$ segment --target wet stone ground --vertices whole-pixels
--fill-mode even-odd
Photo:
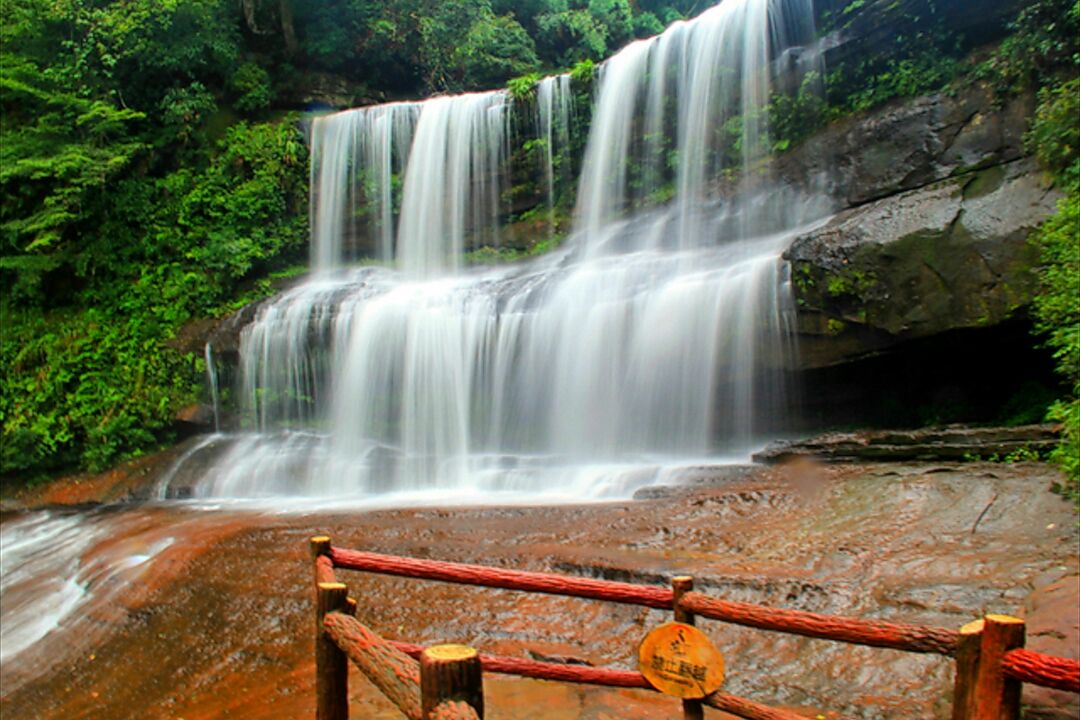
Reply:
[[[312,586],[306,538],[326,533],[341,547],[648,583],[689,572],[707,594],[768,605],[956,628],[988,611],[1026,616],[1029,648],[1075,657],[1080,647],[1077,519],[1068,503],[1049,490],[1057,471],[1043,464],[939,464],[819,465],[797,462],[736,472],[702,470],[696,485],[643,492],[647,499],[586,506],[434,509],[303,515],[194,511],[178,506],[131,508],[113,512],[116,532],[93,553],[127,542],[151,543],[157,534],[174,539],[136,578],[3,666],[3,718],[313,718]],[[666,613],[604,603],[339,572],[360,604],[359,619],[387,637],[423,643],[462,642],[498,654],[574,656],[598,665],[632,668],[637,645],[648,629],[671,618]],[[952,668],[950,660],[767,633],[705,620],[700,623],[726,657],[728,692],[830,718],[949,718]],[[488,718],[678,718],[678,703],[643,691],[610,690],[489,676],[485,678]],[[402,717],[355,671],[351,678],[352,718]],[[1080,710],[1073,695],[1026,690],[1030,717],[1075,718]]]

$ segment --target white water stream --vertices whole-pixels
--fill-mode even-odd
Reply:
[[[129,584],[137,579],[150,561],[174,543],[170,528],[160,526],[153,517],[138,513],[92,512],[42,512],[4,521],[0,529],[0,676],[6,685],[15,675],[30,676],[44,663],[54,663],[92,644],[105,613],[113,612]],[[76,636],[46,654],[36,654],[33,662],[14,666],[10,661],[55,631],[79,627]]]

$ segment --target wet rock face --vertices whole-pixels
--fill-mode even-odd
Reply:
[[[1075,657],[1080,643],[1080,576],[1067,576],[1038,588],[1026,599],[1024,616],[1027,623],[1027,640],[1026,647],[1035,651],[1065,657]],[[1074,693],[1027,685],[1024,689],[1023,699],[1028,717],[1040,720],[1080,717],[1080,696]]]
[[[824,461],[957,461],[972,457],[980,458],[1018,456],[1031,457],[1051,450],[1058,445],[1059,427],[1046,424],[1017,427],[975,428],[959,426],[913,430],[831,432],[807,440],[774,442],[753,456],[755,461],[769,463],[785,462],[798,458],[811,458]]]
[[[777,158],[774,171],[789,184],[823,190],[836,200],[840,208],[847,208],[923,186],[946,178],[1018,159],[1023,156],[1023,137],[1033,106],[1032,97],[1026,96],[1011,99],[999,108],[993,94],[988,88],[972,87],[961,90],[954,97],[940,94],[893,102],[878,110],[833,124],[813,136],[792,152]]]
[[[985,328],[1000,324],[1028,306],[1037,288],[1037,251],[1026,242],[1030,231],[1054,211],[1057,196],[1029,160],[1019,160],[969,173],[843,211],[824,226],[795,240],[785,256],[791,264],[798,305],[803,367],[820,367],[843,362],[902,342],[962,328]]]

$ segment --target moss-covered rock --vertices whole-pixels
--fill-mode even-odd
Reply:
[[[969,173],[843,211],[825,225],[797,239],[785,255],[790,262],[798,307],[804,367],[823,367],[882,350],[903,341],[962,328],[986,327],[1000,323],[1028,307],[1037,289],[1035,252],[1026,241],[1029,232],[1052,213],[1057,196],[1029,160],[1021,160]]]

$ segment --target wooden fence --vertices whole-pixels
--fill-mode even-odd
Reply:
[[[347,663],[350,659],[410,720],[462,720],[483,718],[482,672],[614,687],[655,690],[640,672],[484,655],[460,644],[427,647],[383,639],[355,619],[356,601],[348,597],[346,586],[336,579],[335,568],[438,581],[599,600],[673,611],[675,621],[693,624],[697,616],[755,628],[841,642],[950,657],[956,661],[952,720],[1019,720],[1022,682],[1080,693],[1080,662],[1025,650],[1024,620],[1002,615],[989,615],[957,630],[828,615],[727,601],[695,592],[690,576],[675,577],[670,588],[388,555],[335,548],[326,536],[310,539],[317,596],[316,617],[317,720],[344,720],[348,719]],[[702,719],[704,705],[750,720],[800,720],[801,716],[717,691],[700,700],[682,700],[685,719]]]

